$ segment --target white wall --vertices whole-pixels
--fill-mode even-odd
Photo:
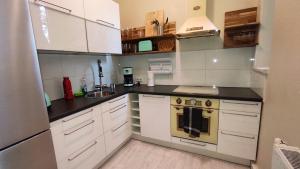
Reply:
[[[44,88],[52,100],[63,98],[63,86],[62,84],[64,76],[69,76],[72,84],[73,92],[80,90],[81,80],[85,75],[87,79],[88,89],[92,90],[94,86],[94,79],[96,79],[96,84],[99,84],[98,71],[97,63],[97,59],[101,59],[103,68],[104,76],[103,84],[117,83],[117,71],[118,69],[114,63],[118,63],[117,58],[113,56],[98,56],[76,55],[72,55],[50,54],[39,54],[39,59]]]
[[[120,60],[121,67],[130,66],[134,68],[134,73],[135,79],[138,78],[142,79],[143,83],[147,83],[148,58],[163,58],[165,57],[171,58],[173,63],[173,75],[155,75],[156,84],[193,85],[212,85],[233,87],[231,86],[240,87],[250,87],[250,75],[252,63],[251,59],[254,56],[255,48],[238,48],[236,49],[228,49],[208,50],[198,51],[182,52],[175,54],[161,54],[157,55],[135,56],[131,56],[121,57]]]
[[[270,72],[268,77],[266,102],[264,104],[264,109],[262,115],[261,130],[259,140],[258,158],[257,162],[259,169],[271,169],[272,150],[272,146],[275,136],[284,139],[289,145],[300,147],[300,136],[299,132],[300,112],[298,108],[300,97],[300,65],[299,67],[300,59],[299,55],[300,33],[300,24],[299,20],[300,12],[300,0],[277,0],[275,3],[275,9],[272,48],[270,64]]]

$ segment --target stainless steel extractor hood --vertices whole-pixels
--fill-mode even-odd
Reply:
[[[220,35],[220,31],[210,20],[206,15],[206,0],[188,0],[190,4],[188,10],[191,14],[188,18],[180,28],[178,32],[176,33],[177,39],[183,39],[201,37],[218,36]]]

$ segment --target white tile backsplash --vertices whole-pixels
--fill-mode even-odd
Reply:
[[[254,56],[255,48],[238,48],[234,49],[222,49],[212,50],[190,51],[185,51],[168,54],[137,56],[125,56],[120,58],[120,72],[122,75],[121,68],[129,66],[134,68],[134,78],[141,78],[146,85],[147,81],[148,58],[162,58],[167,57],[172,59],[173,66],[174,70],[172,75],[155,75],[155,83],[163,85],[167,84],[182,85],[213,85],[231,87],[250,87],[252,62],[251,60]],[[119,78],[119,82],[122,82],[122,76],[120,75]]]
[[[95,84],[99,84],[98,72],[97,59],[101,59],[102,63],[103,70],[104,76],[103,80],[103,84],[117,83],[118,79],[118,68],[117,64],[119,59],[115,56],[75,55],[48,54],[39,54],[39,59],[44,88],[45,92],[47,92],[51,99],[54,100],[61,98],[63,98],[63,86],[62,84],[64,76],[69,76],[72,84],[73,92],[79,91],[81,87],[81,79],[86,76],[86,81],[88,86],[88,90],[92,90]]]

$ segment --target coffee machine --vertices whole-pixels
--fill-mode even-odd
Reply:
[[[125,67],[123,68],[124,82],[124,86],[127,87],[132,87],[134,85],[133,74],[133,68],[131,67]]]

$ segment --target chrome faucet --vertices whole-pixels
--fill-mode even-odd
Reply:
[[[95,88],[101,90],[99,91],[103,91],[103,85],[102,82],[103,84],[102,80],[103,76],[104,78],[103,73],[103,72],[101,64],[101,60],[99,58],[97,62],[98,62],[98,72],[100,85],[95,86]]]

